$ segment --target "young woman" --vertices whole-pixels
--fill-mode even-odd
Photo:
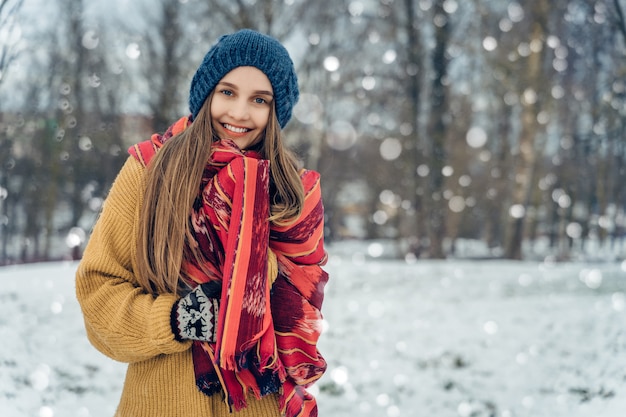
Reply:
[[[299,94],[294,66],[285,48],[277,40],[249,29],[221,37],[207,54],[192,80],[189,101],[191,115],[178,120],[163,135],[155,134],[151,139],[129,148],[130,155],[112,187],[77,272],[77,296],[83,311],[88,336],[93,345],[109,357],[129,364],[117,416],[141,417],[220,416],[317,416],[317,405],[305,388],[321,377],[327,366],[316,347],[320,329],[323,289],[328,277],[321,267],[327,258],[323,246],[323,210],[318,173],[299,168],[296,158],[282,145],[281,130],[288,122]]]

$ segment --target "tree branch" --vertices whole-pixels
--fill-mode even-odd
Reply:
[[[617,12],[618,20],[618,25],[621,32],[624,37],[624,41],[626,44],[626,21],[624,15],[624,10],[623,12],[622,7],[620,4],[619,0],[614,0],[615,7]]]
[[[23,3],[23,0],[18,0],[11,6],[9,6],[11,0],[0,0],[0,26],[7,34],[10,39],[12,33],[15,28],[15,20],[10,19],[17,14]],[[15,52],[15,44],[6,43],[8,44],[0,45],[0,82],[1,84],[5,72],[9,65],[17,56],[17,52]]]

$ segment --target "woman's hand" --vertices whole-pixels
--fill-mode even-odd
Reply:
[[[174,304],[171,314],[171,324],[176,340],[194,340],[210,342],[215,342],[216,336],[216,326],[219,304],[219,299],[221,292],[221,285],[215,281],[211,281],[197,286]]]

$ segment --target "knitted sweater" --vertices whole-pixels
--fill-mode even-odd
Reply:
[[[174,339],[170,323],[170,312],[177,299],[175,295],[165,294],[154,297],[140,288],[134,275],[136,265],[136,237],[138,233],[139,212],[145,188],[145,169],[135,158],[129,157],[112,186],[78,268],[76,278],[77,297],[82,309],[88,338],[97,349],[114,360],[128,363],[127,373],[116,417],[165,417],[198,416],[206,417],[229,416],[229,408],[220,394],[207,397],[196,388],[190,341],[179,342]],[[269,395],[259,400],[249,395],[248,407],[234,416],[240,417],[276,417],[280,415],[276,395]]]

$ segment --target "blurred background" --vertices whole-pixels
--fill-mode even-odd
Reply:
[[[205,53],[219,36],[247,26],[272,35],[283,42],[292,54],[299,76],[301,99],[285,132],[288,141],[301,156],[307,167],[322,172],[328,243],[357,239],[384,241],[387,255],[399,259],[484,258],[578,260],[599,257],[624,259],[626,187],[626,0],[274,0],[0,0],[0,265],[48,260],[79,258],[93,224],[130,145],[148,138],[186,113],[189,81]]]
[[[126,366],[108,359],[89,346],[74,290],[75,261],[13,266],[25,263],[79,259],[110,186],[133,144],[147,139],[187,113],[189,81],[205,54],[219,36],[247,26],[272,35],[287,45],[299,75],[301,97],[284,135],[308,168],[322,172],[331,281],[326,289],[324,332],[319,345],[329,364],[328,373],[311,389],[319,398],[321,416],[409,417],[618,417],[626,410],[626,241],[626,0],[0,0],[0,266],[0,416],[111,416],[117,404]]]

